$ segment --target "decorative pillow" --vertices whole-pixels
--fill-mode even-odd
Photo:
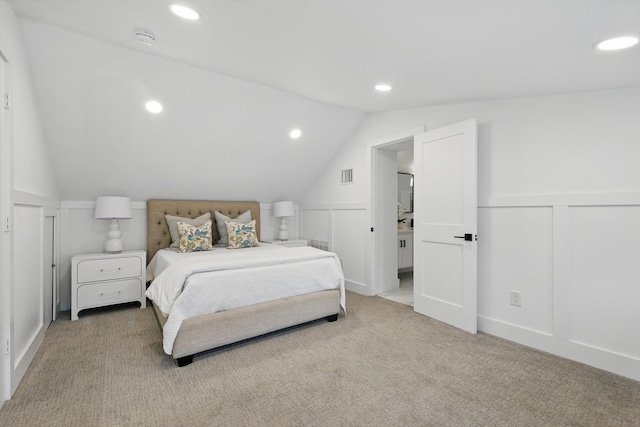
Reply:
[[[193,219],[169,215],[165,215],[165,218],[169,227],[172,242],[170,246],[171,248],[175,248],[177,249],[180,245],[180,234],[178,230],[177,222],[181,221],[185,223],[198,226],[202,224],[211,219],[211,214],[212,213],[208,212],[198,217]]]
[[[251,214],[250,210],[239,215],[235,218],[231,218],[217,211],[214,212],[215,219],[217,225],[218,233],[220,237],[216,245],[223,246],[228,246],[229,243],[228,238],[228,232],[226,224],[227,221],[231,221],[244,224],[249,223],[252,219]]]
[[[208,251],[213,250],[212,243],[212,230],[211,232],[212,221],[208,219],[205,223],[198,226],[189,224],[178,220],[177,224],[180,235],[179,247],[177,252],[182,253],[187,252]]]
[[[228,248],[233,249],[252,247],[259,246],[258,239],[256,235],[256,221],[254,219],[248,223],[242,223],[227,221],[226,225],[228,233]]]

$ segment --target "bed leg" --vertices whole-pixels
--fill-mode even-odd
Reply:
[[[177,359],[178,366],[181,367],[187,366],[193,362],[193,355],[188,355],[190,356],[181,357]]]
[[[327,316],[326,318],[328,322],[332,322],[337,321],[338,317],[338,314],[334,314],[334,315]]]

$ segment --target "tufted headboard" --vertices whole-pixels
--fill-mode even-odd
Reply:
[[[258,239],[260,235],[260,203],[252,201],[199,201],[177,200],[163,200],[153,199],[147,201],[147,265],[158,250],[169,247],[171,243],[171,238],[165,216],[166,214],[184,217],[195,218],[210,211],[213,223],[212,230],[213,243],[217,242],[219,236],[213,212],[217,211],[232,218],[250,209],[252,218],[256,220],[256,228]]]

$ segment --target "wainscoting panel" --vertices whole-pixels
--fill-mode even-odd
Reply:
[[[367,265],[368,249],[365,243],[368,236],[368,227],[369,222],[364,204],[355,204],[340,204],[323,206],[301,207],[300,211],[301,225],[301,238],[323,243],[328,242],[328,250],[336,253],[341,260],[345,278],[345,288],[365,295],[367,288]]]
[[[552,207],[503,207],[505,208],[479,208],[478,222],[478,314],[525,328],[548,334],[552,333],[553,318],[552,313],[553,269],[552,235],[553,237]],[[510,305],[510,291],[518,292],[521,300],[521,306]]]
[[[43,254],[44,207],[34,206],[14,205],[14,276],[12,298],[12,365],[13,372],[12,381],[12,391],[16,388],[44,338],[43,313]]]
[[[572,297],[571,318],[571,340],[597,348],[605,348],[611,351],[640,359],[640,206],[578,206],[570,208],[571,230],[571,293]]]
[[[640,381],[640,261],[640,192],[613,193],[559,194],[488,198],[481,201],[478,218],[478,300],[479,330],[491,334],[616,373]],[[509,294],[513,290],[520,292],[521,308],[510,305]]]
[[[340,257],[345,276],[345,280],[349,282],[349,286],[365,286],[366,276],[366,251],[361,242],[365,241],[367,224],[366,219],[366,212],[363,208],[362,210],[336,210],[332,211],[332,234],[333,250]]]

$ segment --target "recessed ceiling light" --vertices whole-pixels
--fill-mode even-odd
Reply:
[[[609,51],[614,50],[618,50],[628,48],[633,46],[637,44],[639,40],[638,37],[632,36],[622,36],[624,37],[619,37],[607,39],[596,44],[595,47],[599,50]]]
[[[169,10],[176,15],[182,18],[189,20],[196,20],[200,19],[200,14],[196,11],[188,7],[182,5],[176,4],[169,4]]]
[[[293,129],[290,133],[290,137],[293,139],[297,139],[301,137],[302,133],[300,129]]]
[[[157,114],[163,111],[163,107],[162,104],[157,101],[153,100],[149,100],[145,105],[146,110],[151,113],[156,114]]]
[[[390,85],[381,83],[382,84],[377,84],[375,87],[376,90],[382,92],[387,92],[391,90],[392,89]]]

